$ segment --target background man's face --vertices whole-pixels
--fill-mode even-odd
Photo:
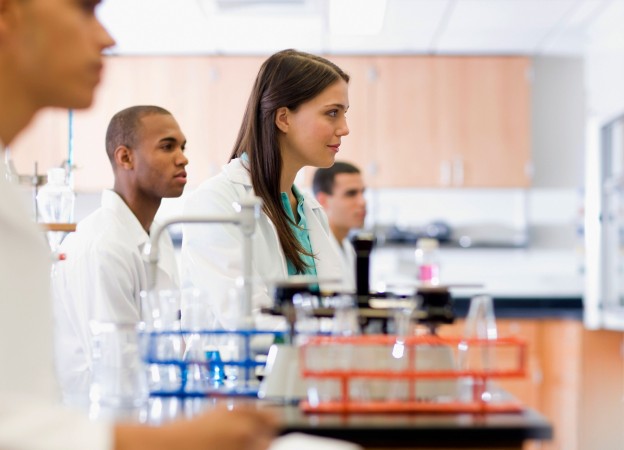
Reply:
[[[333,190],[332,194],[326,196],[324,207],[332,226],[337,226],[342,228],[355,229],[363,227],[366,214],[366,201],[364,195],[365,187],[362,175],[358,173],[340,173],[335,176]]]

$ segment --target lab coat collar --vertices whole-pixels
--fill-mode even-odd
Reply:
[[[222,168],[225,175],[230,182],[243,185],[248,192],[253,192],[251,181],[251,178],[246,165],[242,158],[235,158]],[[307,195],[305,198],[305,203],[310,209],[315,210],[319,209],[322,207],[313,196]]]
[[[102,208],[110,210],[114,213],[127,228],[127,238],[132,239],[137,245],[140,248],[148,242],[150,238],[146,231],[145,231],[137,218],[124,201],[117,193],[111,190],[104,190],[102,193],[101,204]],[[154,221],[150,229],[150,231],[154,230],[157,225]]]
[[[104,190],[102,193],[102,200],[101,205],[103,209],[108,209],[124,224],[126,233],[123,239],[134,244],[141,253],[144,247],[150,240],[150,236],[145,231],[137,218],[120,196],[112,190]],[[158,262],[158,267],[167,274],[172,274],[174,280],[176,285],[178,284],[176,263],[174,258],[164,257],[159,257]],[[173,255],[174,250],[170,239],[167,238],[167,234],[163,233],[160,238],[159,245],[161,252]],[[154,221],[150,228],[150,235],[160,226],[160,222]]]

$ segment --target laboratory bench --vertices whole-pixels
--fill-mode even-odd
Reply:
[[[277,404],[266,401],[240,398],[232,399],[206,399],[190,398],[186,399],[152,397],[144,407],[131,409],[116,409],[92,404],[89,413],[94,420],[98,419],[132,421],[157,426],[176,418],[189,417],[220,404],[226,404],[230,407],[242,406],[273,410],[279,421],[279,434],[283,435],[295,432],[347,441],[358,444],[366,449],[501,449],[522,449],[524,444],[531,441],[547,441],[553,437],[552,427],[542,415],[530,409],[519,413],[475,414],[312,414],[302,412],[298,406]]]
[[[473,295],[484,294],[492,296],[499,335],[522,337],[528,344],[527,376],[523,379],[500,382],[502,386],[530,408],[544,415],[553,427],[553,439],[542,444],[541,449],[583,450],[593,448],[616,450],[624,448],[624,352],[624,333],[586,329],[583,322],[584,256],[581,249],[542,248],[529,247],[525,248],[441,248],[439,252],[440,282],[444,284],[481,284],[480,288],[451,288],[456,323],[441,326],[438,331],[443,335],[461,335],[470,299]],[[384,245],[374,249],[371,255],[371,285],[375,289],[399,286],[415,281],[417,270],[413,245]]]
[[[526,441],[546,441],[551,439],[553,435],[552,427],[544,417],[535,411],[528,409],[520,413],[485,414],[481,415],[469,414],[351,414],[347,415],[333,414],[308,414],[301,412],[297,406],[284,406],[277,409],[282,418],[283,432],[300,432],[340,439],[355,443],[369,449],[393,448],[412,449],[431,449],[435,448],[456,449],[484,449],[488,448],[505,449],[522,449]]]

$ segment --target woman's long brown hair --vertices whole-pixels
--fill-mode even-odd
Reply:
[[[287,259],[292,262],[298,273],[303,273],[307,266],[301,258],[302,253],[310,256],[302,247],[290,226],[291,220],[288,216],[281,202],[280,182],[282,170],[282,162],[275,119],[276,112],[281,106],[295,111],[298,106],[320,94],[324,89],[340,79],[348,82],[350,77],[336,65],[322,57],[290,49],[276,53],[268,58],[261,66],[248,101],[240,130],[230,160],[247,153],[249,160],[249,168],[252,184],[255,194],[262,198],[264,211],[276,227],[280,243]]]

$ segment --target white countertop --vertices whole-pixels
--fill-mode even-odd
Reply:
[[[548,249],[528,248],[524,249],[492,248],[481,249],[444,248],[440,250],[440,283],[445,284],[477,283],[483,286],[479,289],[471,288],[453,289],[453,294],[470,296],[476,293],[484,293],[499,297],[583,297],[584,279],[582,274],[583,256],[581,252],[570,249]],[[387,246],[375,248],[371,257],[371,289],[382,290],[384,282],[389,285],[416,281],[416,266],[413,246]]]

